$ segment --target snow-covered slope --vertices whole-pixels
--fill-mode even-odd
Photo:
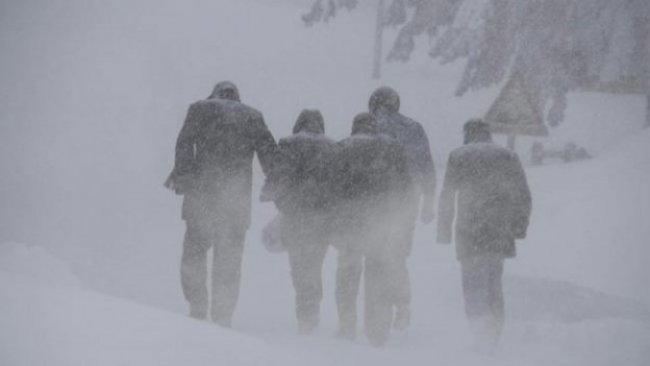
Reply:
[[[417,315],[419,320],[407,334],[396,335],[387,349],[379,351],[360,341],[353,344],[333,339],[328,332],[319,331],[314,337],[300,337],[288,328],[275,329],[267,324],[259,324],[257,329],[225,330],[211,324],[194,320],[182,315],[99,293],[83,287],[65,264],[43,248],[4,243],[0,259],[0,357],[2,365],[176,365],[180,364],[203,365],[225,364],[230,365],[393,365],[398,362],[419,365],[433,362],[452,365],[610,365],[615,364],[644,365],[650,355],[647,347],[650,331],[647,315],[638,312],[623,314],[615,311],[622,304],[607,296],[548,281],[529,279],[509,279],[506,293],[509,301],[515,304],[499,350],[492,356],[474,353],[470,347],[462,316],[451,302],[427,298],[429,312]],[[567,310],[539,314],[538,309],[554,307],[540,303],[567,304],[581,319],[558,319]],[[438,291],[437,298],[453,295],[452,291]],[[438,290],[446,288],[435,281],[432,285]],[[426,309],[417,306],[418,313]],[[555,295],[551,301],[546,295]]]
[[[644,130],[620,140],[617,144],[604,150],[594,159],[572,164],[560,164],[528,168],[535,204],[529,236],[521,246],[521,259],[513,263],[513,271],[539,277],[551,277],[557,279],[564,279],[625,297],[641,299],[650,307],[650,291],[646,282],[650,276],[648,239],[650,235],[647,213],[650,201],[647,183],[650,179],[650,131]]]
[[[206,365],[213,364],[234,365],[297,364],[296,352],[284,352],[266,342],[204,323],[190,320],[182,316],[87,290],[80,286],[66,265],[41,248],[30,248],[23,245],[5,244],[1,258],[0,286],[3,290],[0,296],[0,364],[5,365]]]
[[[369,93],[380,84],[391,84],[401,93],[403,111],[421,121],[428,132],[440,174],[448,152],[461,143],[460,127],[466,119],[485,113],[497,90],[478,91],[459,99],[452,96],[463,65],[436,66],[421,47],[409,65],[386,65],[382,81],[370,80],[373,15],[365,9],[339,16],[328,25],[305,29],[298,18],[303,9],[296,1],[215,0],[177,1],[70,1],[53,3],[42,1],[0,3],[0,208],[0,365],[174,364],[352,364],[569,365],[644,365],[650,357],[650,330],[647,320],[650,292],[644,282],[650,276],[647,222],[650,134],[639,129],[643,119],[643,99],[636,96],[572,94],[565,124],[552,132],[551,145],[575,141],[597,155],[592,161],[527,168],[534,197],[534,215],[528,239],[521,244],[518,259],[507,262],[507,303],[512,315],[496,358],[486,359],[466,351],[470,340],[463,313],[458,266],[451,247],[435,245],[433,227],[418,227],[412,259],[414,325],[407,333],[393,337],[386,351],[371,350],[363,340],[350,344],[331,339],[336,323],[333,286],[334,258],[331,252],[326,262],[322,327],[312,339],[295,336],[292,290],[285,256],[266,254],[259,241],[260,228],[274,213],[273,206],[256,203],[244,260],[242,290],[233,331],[225,331],[187,319],[177,272],[184,226],[180,218],[180,200],[161,187],[173,161],[173,145],[188,104],[207,95],[216,80],[231,79],[239,85],[244,101],[261,109],[276,138],[288,134],[301,108],[321,108],[329,135],[339,139],[348,133],[353,114],[365,110]],[[518,142],[524,160],[530,140]],[[3,244],[18,241],[32,245]]]

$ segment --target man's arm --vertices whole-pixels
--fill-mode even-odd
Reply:
[[[173,169],[165,183],[166,187],[174,191],[178,194],[185,194],[191,189],[197,170],[195,155],[195,149],[196,139],[199,134],[199,129],[201,121],[201,115],[196,106],[192,105],[188,110],[184,123],[179,133],[176,144],[175,153],[175,163]]]
[[[421,221],[426,224],[432,222],[434,215],[434,208],[436,184],[436,176],[434,164],[430,148],[430,144],[426,133],[419,123],[417,126],[417,132],[415,136],[416,160],[417,167],[421,176],[421,182],[423,195],[423,199],[421,215]]]
[[[262,202],[275,201],[278,205],[278,200],[282,198],[285,194],[290,185],[290,181],[295,174],[295,167],[296,165],[292,158],[291,150],[291,144],[285,139],[281,139],[278,143],[272,168],[267,174],[264,186],[263,186],[260,198]]]
[[[277,157],[277,146],[274,138],[267,127],[261,114],[257,114],[254,118],[253,135],[253,140],[254,148],[263,171],[266,176],[272,173]]]
[[[453,152],[449,157],[446,169],[444,181],[439,202],[439,210],[437,237],[437,242],[443,244],[447,244],[451,243],[452,237],[452,229],[455,213],[456,196],[458,181],[458,168],[455,161]]]
[[[397,143],[390,144],[390,157],[391,163],[395,168],[395,180],[393,188],[401,193],[404,192],[410,192],[410,189],[414,183],[408,168],[408,158],[404,149],[403,146]]]
[[[532,206],[532,199],[525,172],[517,155],[514,156],[512,172],[513,188],[512,192],[513,196],[514,213],[512,229],[516,239],[522,239],[526,237],[526,234],[529,223]]]

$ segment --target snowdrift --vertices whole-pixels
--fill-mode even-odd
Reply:
[[[241,365],[297,364],[295,355],[262,341],[208,324],[192,320],[186,317],[84,289],[64,262],[54,257],[43,248],[14,244],[3,244],[0,259],[0,289],[0,364],[5,365]]]

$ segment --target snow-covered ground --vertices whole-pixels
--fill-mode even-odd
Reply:
[[[351,344],[331,338],[336,326],[333,285],[334,251],[328,256],[324,270],[325,290],[321,329],[312,337],[297,337],[293,316],[293,295],[286,256],[265,253],[259,239],[260,229],[275,212],[271,205],[256,204],[244,260],[242,291],[232,331],[188,319],[177,275],[184,226],[179,216],[180,200],[161,187],[173,161],[173,144],[188,104],[207,95],[216,80],[231,79],[239,85],[244,101],[260,109],[276,138],[288,134],[301,108],[320,108],[325,116],[327,133],[336,138],[346,136],[355,113],[365,109],[368,95],[378,84],[391,84],[401,93],[403,111],[421,121],[429,134],[440,174],[449,151],[461,142],[460,127],[465,120],[484,113],[498,89],[479,90],[459,100],[452,95],[463,65],[435,66],[421,47],[410,64],[386,64],[382,81],[370,80],[373,22],[369,9],[341,15],[328,25],[305,29],[298,17],[305,9],[296,1],[225,0],[108,2],[75,0],[54,4],[44,1],[0,3],[0,203],[0,365],[198,365],[391,364],[492,365],[646,365],[650,360],[650,248],[647,244],[650,230],[644,211],[650,206],[650,131],[643,129],[644,98],[586,93],[571,94],[566,123],[552,131],[547,144],[559,147],[570,140],[588,148],[596,158],[570,164],[551,161],[542,167],[527,167],[535,205],[528,238],[519,245],[519,257],[506,264],[506,302],[509,318],[499,350],[492,358],[473,353],[462,307],[459,271],[452,247],[434,245],[434,227],[417,227],[412,267],[414,324],[406,333],[394,335],[385,350],[371,349],[363,339]],[[526,162],[530,139],[517,142]],[[262,178],[257,171],[255,185],[258,190]]]

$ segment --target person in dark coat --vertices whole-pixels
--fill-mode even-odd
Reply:
[[[268,129],[260,112],[240,102],[238,88],[232,82],[219,82],[209,97],[191,105],[176,144],[175,167],[164,185],[183,196],[182,216],[187,225],[181,263],[181,281],[184,294],[190,305],[190,316],[200,319],[206,319],[209,305],[213,321],[223,326],[230,326],[239,291],[241,264],[245,235],[250,223],[252,180],[252,160],[256,152],[264,172],[270,172],[276,149],[275,141]],[[208,301],[206,252],[213,247],[211,302]]]
[[[418,210],[421,204],[420,217],[423,224],[430,224],[434,217],[434,201],[436,185],[436,176],[428,138],[421,124],[414,120],[399,113],[400,105],[400,97],[394,89],[385,86],[379,88],[373,92],[369,100],[369,110],[377,119],[379,133],[390,136],[404,146],[408,159],[409,172],[413,180],[413,188],[410,198],[411,210],[402,217],[401,233],[397,239],[401,244],[395,254],[400,260],[396,275],[399,285],[395,287],[396,292],[394,296],[395,314],[394,328],[400,330],[407,328],[410,322],[410,302],[411,298],[409,274],[406,261],[411,252],[414,228]]]
[[[449,157],[439,204],[438,235],[437,242],[450,244],[452,237],[452,224],[455,216],[455,237],[457,257],[462,268],[462,281],[466,312],[476,336],[478,345],[493,347],[499,338],[504,320],[504,303],[501,283],[504,259],[514,257],[516,253],[515,240],[525,238],[531,210],[531,197],[524,170],[516,153],[492,142],[489,126],[481,120],[471,120],[464,125],[464,146],[452,151]]]
[[[326,163],[333,152],[336,143],[324,135],[324,120],[319,110],[303,110],[298,117],[293,130],[293,135],[279,140],[277,160],[273,171],[264,187],[262,200],[274,200],[281,214],[280,236],[285,248],[288,252],[292,279],[296,294],[295,302],[299,333],[304,334],[311,334],[319,322],[320,304],[323,296],[321,272],[328,245],[329,221],[325,171]]]
[[[393,316],[392,308],[395,280],[394,239],[397,219],[404,213],[404,199],[410,189],[411,178],[408,172],[407,158],[403,148],[397,141],[379,134],[374,116],[363,112],[354,118],[351,136],[339,142],[332,166],[333,176],[330,180],[333,185],[332,191],[337,200],[333,209],[334,229],[341,235],[334,244],[339,251],[336,281],[336,296],[340,327],[339,337],[351,339],[355,338],[357,321],[356,302],[362,271],[365,279],[365,296],[364,329],[367,337],[374,346],[382,346],[387,340]]]

